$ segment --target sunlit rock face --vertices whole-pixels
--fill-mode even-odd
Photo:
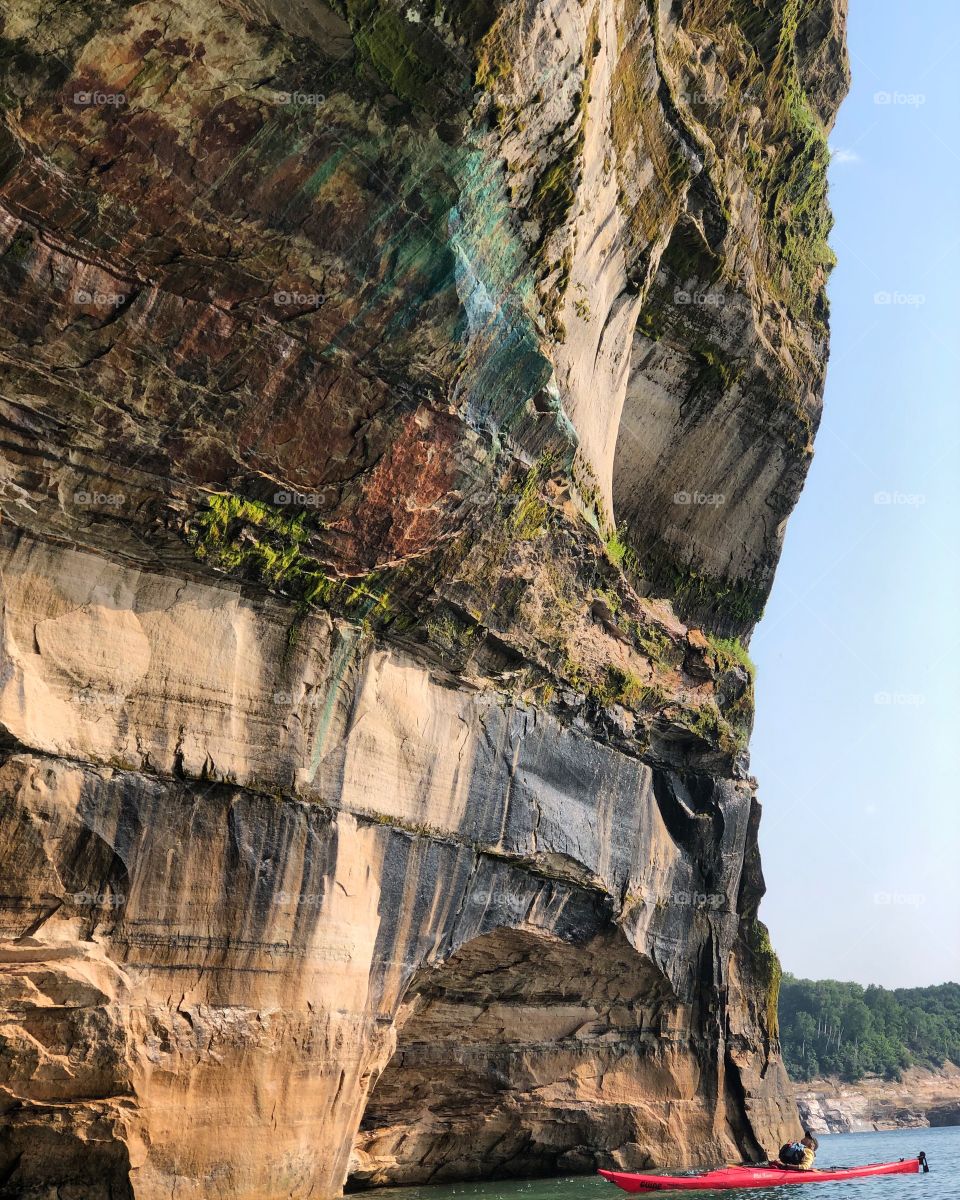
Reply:
[[[954,1126],[960,1123],[960,1069],[948,1061],[942,1067],[911,1067],[904,1070],[901,1081],[890,1081],[877,1076],[868,1076],[854,1084],[827,1077],[794,1083],[793,1090],[805,1127],[817,1133],[844,1133],[894,1129]]]
[[[0,648],[0,1198],[89,1200],[323,1200],[361,1186],[760,1158],[798,1130],[776,1042],[777,962],[755,913],[764,887],[757,852],[759,809],[746,755],[754,692],[745,643],[761,611],[818,424],[827,342],[826,133],[847,84],[842,0],[527,0],[303,2],[11,0],[0,17],[0,487],[3,606]]]

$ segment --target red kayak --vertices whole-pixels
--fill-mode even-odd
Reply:
[[[637,1174],[605,1170],[598,1173],[630,1194],[680,1190],[693,1191],[704,1190],[750,1188],[849,1180],[875,1176],[907,1174],[927,1170],[926,1157],[921,1153],[917,1158],[857,1167],[803,1171],[779,1166],[762,1165],[754,1166],[731,1166],[698,1175],[680,1176]]]

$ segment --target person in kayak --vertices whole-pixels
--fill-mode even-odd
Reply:
[[[805,1131],[803,1138],[799,1141],[786,1144],[779,1151],[779,1162],[784,1166],[806,1171],[813,1169],[818,1145],[818,1141],[809,1131]]]

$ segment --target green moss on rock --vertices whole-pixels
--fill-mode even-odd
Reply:
[[[310,552],[310,536],[315,532],[305,511],[294,512],[230,493],[214,493],[207,497],[207,503],[187,526],[186,535],[196,558],[224,572],[275,591],[300,604],[325,607],[378,626],[390,623],[397,617],[385,579],[376,574],[354,579],[337,579],[329,575]]]
[[[790,280],[788,296],[801,314],[821,320],[827,315],[823,293],[826,279],[836,260],[827,240],[833,222],[827,201],[827,173],[830,161],[827,132],[804,87],[798,60],[798,28],[812,12],[811,0],[784,0],[779,13],[773,11],[768,0],[736,0],[733,13],[764,69],[765,108],[770,122],[766,138],[774,153],[764,156],[756,145],[744,158],[749,183],[760,199],[770,258],[786,265]],[[780,27],[775,42],[771,32]],[[779,282],[774,271],[770,283]]]
[[[723,638],[707,633],[707,638],[716,656],[721,669],[727,669],[733,666],[743,667],[752,681],[756,675],[756,668],[747,650],[743,645],[739,638]]]
[[[783,973],[779,958],[772,945],[767,927],[763,922],[755,918],[746,924],[745,940],[751,954],[755,970],[761,982],[765,999],[765,1014],[767,1035],[771,1038],[778,1038],[779,1031],[778,1010],[779,996]]]
[[[653,580],[662,582],[677,611],[683,616],[696,619],[709,626],[720,623],[728,623],[735,626],[753,626],[762,616],[766,598],[766,590],[761,583],[748,579],[733,580],[709,575],[661,556],[657,561],[643,566]]]

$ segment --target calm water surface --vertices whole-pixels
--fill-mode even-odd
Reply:
[[[960,1200],[960,1127],[900,1131],[822,1136],[816,1164],[821,1167],[848,1166],[913,1157],[921,1150],[926,1150],[931,1167],[930,1174],[886,1177],[838,1183],[773,1188],[694,1192],[662,1192],[663,1197],[711,1198],[752,1197],[756,1200],[782,1200],[786,1197],[808,1200],[939,1200]],[[365,1194],[373,1200],[483,1200],[628,1200],[626,1193],[596,1176],[546,1180],[520,1181],[377,1190]]]

